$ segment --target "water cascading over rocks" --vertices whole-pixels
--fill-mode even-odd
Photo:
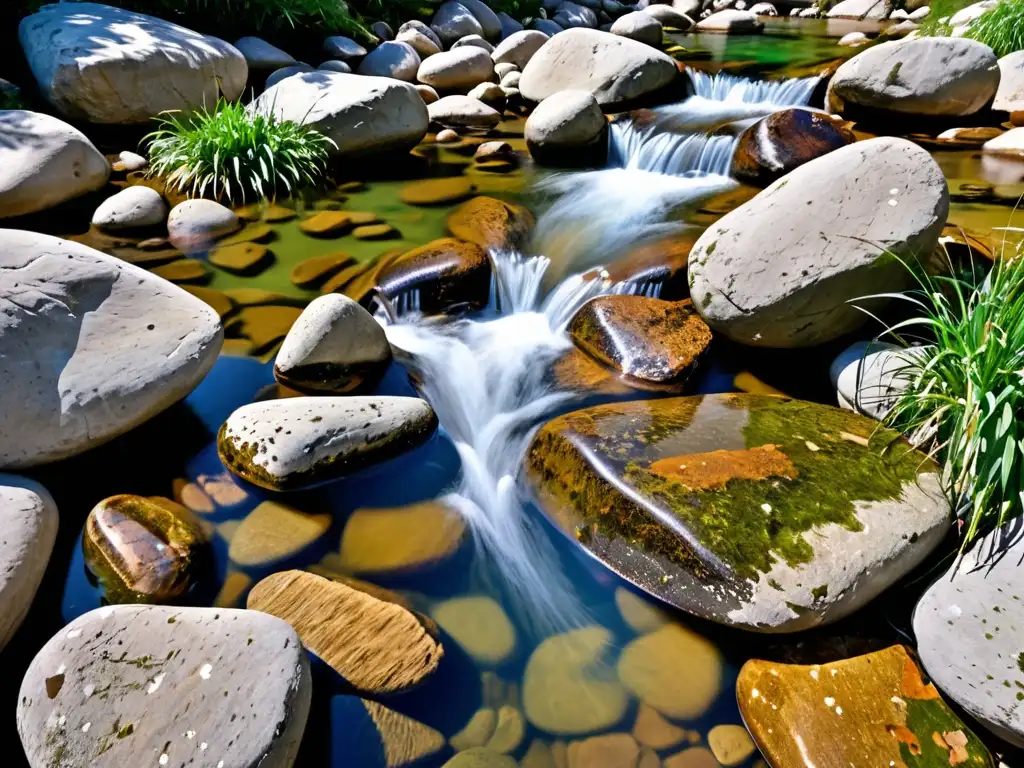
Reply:
[[[586,624],[586,614],[559,566],[553,546],[531,517],[524,514],[520,475],[526,449],[537,428],[557,411],[567,410],[576,394],[555,388],[549,375],[556,360],[573,346],[565,329],[577,310],[593,297],[611,293],[657,294],[661,286],[612,281],[604,271],[590,268],[609,263],[628,246],[680,228],[679,213],[735,186],[727,175],[737,135],[708,136],[708,130],[733,121],[761,117],[783,107],[807,103],[817,79],[763,83],[725,75],[707,76],[692,72],[694,97],[612,125],[612,166],[603,170],[553,175],[538,184],[539,192],[555,199],[536,225],[531,254],[493,250],[492,298],[485,312],[445,323],[419,314],[416,295],[399,295],[392,303],[398,319],[377,313],[397,354],[416,373],[423,393],[456,445],[463,464],[460,485],[446,500],[466,518],[482,551],[501,571],[515,593],[524,621],[545,634]]]

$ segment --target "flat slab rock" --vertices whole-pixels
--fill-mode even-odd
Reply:
[[[48,563],[58,528],[58,510],[52,497],[44,487],[35,481],[9,474],[0,474],[0,651],[5,646],[25,618]]]
[[[221,348],[223,333],[218,315],[208,305],[178,287],[138,267],[79,244],[45,235],[15,230],[0,230],[0,359],[4,359],[5,385],[0,392],[0,410],[6,417],[0,436],[0,467],[27,467],[71,456],[126,432],[186,396],[210,370]]]
[[[92,610],[64,627],[39,651],[24,677],[18,699],[17,726],[31,768],[60,765],[123,768],[130,766],[193,765],[285,768],[295,760],[309,708],[311,687],[308,659],[294,630],[284,621],[258,612],[227,609],[121,605]]]
[[[1024,746],[1024,696],[1017,696],[1024,688],[1024,588],[1021,581],[1021,536],[1018,520],[980,538],[955,569],[946,572],[923,594],[914,611],[913,624],[921,659],[929,675],[941,689],[981,723],[1002,738],[1018,746]]]
[[[751,660],[743,666],[736,684],[737,699],[743,719],[760,750],[771,765],[866,766],[898,766],[990,768],[994,761],[983,744],[944,702],[933,684],[925,682],[918,666],[903,646],[897,645],[876,652],[836,662],[810,666]]]
[[[825,406],[779,397],[742,395],[713,395],[601,405],[567,414],[546,424],[534,439],[527,456],[528,474],[542,509],[559,526],[625,579],[679,608],[711,620],[756,631],[788,632],[832,622],[858,609],[919,563],[942,539],[950,523],[950,508],[942,495],[935,466],[893,432],[864,417]]]
[[[436,415],[424,400],[407,397],[351,397],[298,397],[252,403],[237,409],[220,428],[217,441],[218,453],[225,466],[239,476],[259,486],[274,490],[290,490],[328,481],[398,455],[421,444],[433,434],[437,425]]]
[[[357,691],[376,694],[397,692],[415,686],[436,671],[444,652],[442,645],[431,633],[435,628],[404,607],[341,583],[308,572],[292,570],[274,574],[258,583],[248,595],[248,608],[279,616],[295,628],[305,646],[332,667]]]

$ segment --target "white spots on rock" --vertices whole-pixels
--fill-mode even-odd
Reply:
[[[200,669],[199,673],[200,677],[204,680],[210,679],[213,666],[208,663],[203,665]]]
[[[835,714],[838,716],[842,716],[843,712],[842,707],[840,706],[836,706],[835,709]]]
[[[58,722],[58,726],[64,726],[66,722],[66,716],[62,715],[58,718],[57,724]]]
[[[113,608],[108,606],[100,609],[100,617],[103,619],[108,619],[112,617],[115,613]]]
[[[158,762],[161,766],[167,765],[169,761],[169,756],[165,753],[160,755]]]
[[[87,733],[89,730],[91,726],[91,722],[86,722],[82,727],[81,729],[83,733]]]
[[[147,694],[153,694],[158,690],[166,675],[164,672],[155,676],[150,684],[147,689]]]
[[[809,672],[810,676],[816,681],[820,680],[819,679],[819,667],[814,665]]]
[[[194,739],[196,732],[191,729],[185,732],[186,738],[190,740]],[[205,749],[207,744],[203,743],[202,748]]]
[[[218,768],[223,768],[224,766],[224,761],[222,760],[218,762],[217,767]]]
[[[825,705],[830,709],[835,706],[835,699],[832,697],[825,697],[824,700]]]
[[[95,685],[90,683],[86,685],[83,689],[83,693],[86,698],[91,697],[95,690]]]
[[[962,614],[962,610],[959,606],[955,604],[951,604],[948,609],[947,612],[948,615],[953,618],[959,618]]]
[[[899,191],[898,188],[893,188],[889,190],[889,194],[892,195],[897,195]]]
[[[66,672],[66,665],[62,663],[58,668],[55,674],[56,675],[64,675]]]
[[[205,751],[208,747],[208,744],[205,742],[201,742],[200,747],[201,751]]]
[[[70,630],[66,635],[66,639],[74,639],[81,635],[82,631],[79,627],[79,629]]]
[[[753,688],[751,694],[751,699],[755,699],[759,698],[760,694],[760,693],[759,689],[755,688]]]
[[[774,669],[769,670],[769,673],[773,676],[777,678],[779,674],[777,670],[773,668]]]
[[[838,670],[834,669],[833,668],[830,672],[831,676],[834,677],[838,674]]]

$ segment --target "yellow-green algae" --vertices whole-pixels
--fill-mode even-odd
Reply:
[[[698,573],[708,570],[755,579],[759,573],[767,573],[779,557],[792,566],[812,560],[814,549],[804,535],[814,527],[834,523],[854,532],[861,529],[854,503],[899,499],[904,485],[914,481],[920,472],[936,470],[932,463],[893,432],[864,417],[837,409],[781,397],[738,395],[676,398],[600,406],[571,413],[550,422],[536,437],[529,452],[530,473],[535,485],[555,504],[551,511],[585,543],[592,534],[628,540],[632,546]],[[773,445],[795,466],[795,476],[773,475],[761,479],[731,478],[721,487],[693,489],[669,475],[651,471],[653,462],[672,457],[685,464],[688,429],[699,406],[711,397],[728,408],[746,411],[746,424],[735,435],[723,434],[718,446],[709,446],[705,437],[694,453],[706,453],[716,447],[741,450]],[[632,501],[602,478],[603,471],[626,481],[644,500]],[[695,551],[695,546],[658,519],[668,514],[675,518],[707,552]],[[672,437],[671,454],[663,453]],[[605,465],[597,472],[594,463]]]

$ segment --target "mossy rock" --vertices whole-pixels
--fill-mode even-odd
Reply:
[[[712,620],[759,631],[794,631],[834,621],[864,604],[916,565],[942,540],[950,523],[950,506],[942,495],[936,466],[897,434],[862,416],[817,404],[778,397],[743,395],[707,395],[596,406],[567,414],[547,423],[533,440],[527,458],[529,478],[547,515],[613,570],[646,591],[682,609]]]
[[[178,598],[188,589],[203,547],[207,539],[200,522],[188,509],[168,499],[148,498],[126,494],[104,499],[91,510],[86,521],[82,539],[83,551],[87,567],[100,583],[105,601],[114,604],[137,603],[166,603]]]
[[[609,295],[595,298],[583,306],[572,319],[569,329],[573,342],[597,361],[613,368],[628,376],[657,383],[680,383],[686,380],[711,342],[711,331],[693,308],[689,301],[669,302],[643,296]]]
[[[244,276],[256,276],[273,263],[274,258],[273,254],[266,246],[255,243],[246,242],[229,245],[219,245],[210,252],[208,258],[210,263],[217,267],[233,274]]]
[[[920,668],[905,647],[897,645],[870,654],[814,666],[782,664],[754,659],[744,664],[737,681],[737,699],[743,719],[760,750],[772,765],[845,765],[904,766],[908,768],[991,768],[995,762],[982,742],[943,701],[936,687],[923,678]]]
[[[290,272],[290,281],[299,288],[317,288],[342,269],[355,263],[355,259],[349,253],[337,252],[310,258],[295,265]]]
[[[459,176],[454,177],[434,179],[412,182],[405,185],[400,192],[400,198],[402,202],[412,205],[428,206],[453,204],[464,200],[471,196],[475,190],[475,186],[470,179]]]
[[[299,225],[300,231],[313,237],[330,238],[338,237],[348,233],[353,227],[353,221],[347,213],[342,211],[321,211],[303,220]]]
[[[401,237],[401,233],[394,227],[385,223],[379,224],[369,224],[361,226],[357,226],[352,232],[352,236],[358,240],[378,240],[395,239]]]
[[[526,238],[535,223],[533,216],[526,207],[483,196],[478,196],[462,204],[449,215],[447,222],[447,230],[454,236],[463,240],[474,243],[486,250],[516,245]]]
[[[204,284],[210,281],[212,274],[206,263],[198,259],[190,258],[182,258],[163,265],[152,268],[151,272],[171,282],[182,284]]]

